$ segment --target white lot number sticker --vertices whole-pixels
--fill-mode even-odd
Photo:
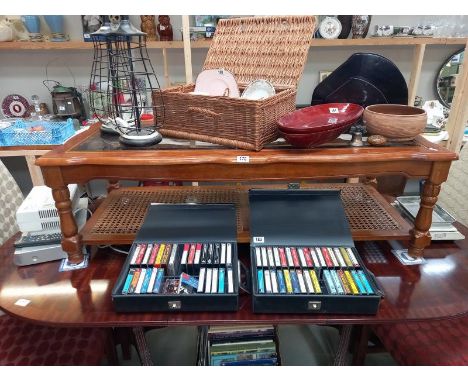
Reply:
[[[264,237],[253,237],[253,242],[257,244],[261,244],[264,243]]]
[[[18,299],[14,304],[18,306],[25,307],[32,301],[25,299]]]
[[[250,157],[248,156],[237,156],[236,162],[239,163],[249,163],[250,161]]]
[[[329,108],[329,112],[335,114],[339,112],[338,108]]]
[[[328,123],[333,124],[337,123],[338,119],[336,118],[329,118],[328,121]]]

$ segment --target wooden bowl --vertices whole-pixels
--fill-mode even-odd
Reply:
[[[419,108],[405,105],[391,104],[375,104],[367,107],[364,112],[363,117],[368,132],[373,135],[381,135],[393,141],[402,141],[411,140],[423,132],[427,123],[427,116],[425,111]]]

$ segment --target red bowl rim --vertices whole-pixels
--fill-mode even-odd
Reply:
[[[325,134],[329,132],[333,132],[337,130],[344,130],[352,125],[354,122],[353,123],[345,124],[333,128],[329,128],[325,130],[320,131],[312,130],[314,131],[302,132],[294,132],[294,133],[283,131],[285,130],[278,130],[284,135],[290,135],[295,136],[293,135],[309,136],[316,135]]]

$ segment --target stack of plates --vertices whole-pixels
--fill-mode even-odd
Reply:
[[[224,69],[211,69],[202,71],[197,78],[194,91],[190,94],[210,96],[223,96],[235,98],[240,98],[252,100],[263,100],[276,94],[275,89],[273,85],[266,80],[261,79],[250,82],[244,90],[241,96],[234,75],[230,72]]]

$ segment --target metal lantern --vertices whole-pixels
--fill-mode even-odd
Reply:
[[[107,17],[102,27],[91,35],[94,46],[94,54],[90,82],[90,106],[94,114],[102,123],[101,131],[120,134],[120,141],[125,144],[135,146],[146,146],[160,142],[162,138],[157,129],[162,125],[164,118],[164,108],[160,86],[147,52],[146,45],[146,33],[140,31],[130,23],[127,16],[122,16],[120,23],[111,23]]]

